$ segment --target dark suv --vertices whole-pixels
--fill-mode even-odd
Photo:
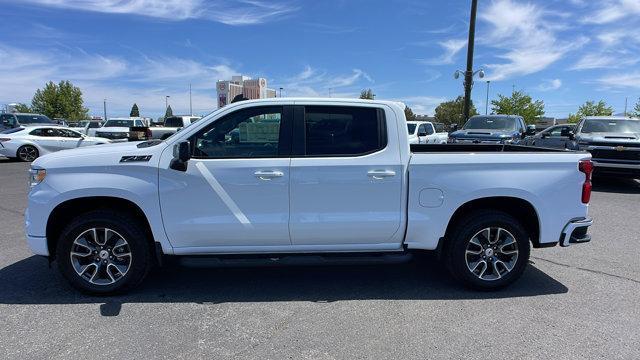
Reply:
[[[535,130],[527,128],[523,118],[521,116],[509,115],[477,115],[470,118],[465,124],[461,130],[455,131],[449,134],[449,143],[494,143],[505,144],[514,143],[524,138],[528,134],[534,134]]]
[[[8,129],[16,128],[21,126],[32,125],[53,125],[57,124],[45,115],[25,113],[5,113],[0,115],[0,131]]]
[[[640,120],[626,117],[586,117],[578,124],[575,137],[580,149],[589,151],[592,155],[592,159],[594,166],[594,174],[612,175],[625,177],[640,178]]]

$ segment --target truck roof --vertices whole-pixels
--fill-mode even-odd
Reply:
[[[594,120],[640,120],[639,118],[632,117],[618,116],[588,116],[583,118],[583,119]]]
[[[407,106],[403,103],[398,101],[384,100],[377,100],[346,98],[315,97],[286,97],[282,98],[272,98],[260,99],[246,100],[227,105],[227,106],[231,106],[239,104],[254,103],[292,102],[342,102],[347,103],[378,104],[384,104],[396,106],[399,106],[403,109]]]

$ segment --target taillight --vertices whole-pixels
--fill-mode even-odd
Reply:
[[[579,171],[585,174],[585,180],[583,184],[582,191],[582,203],[587,204],[589,203],[592,189],[592,182],[593,164],[591,160],[581,160],[579,163]]]

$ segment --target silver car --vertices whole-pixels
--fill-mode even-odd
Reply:
[[[66,128],[51,126],[29,126],[6,130],[0,133],[0,156],[12,158],[17,158],[22,161],[30,162],[42,155],[61,150],[70,149],[85,146],[104,144],[112,142],[107,139],[87,136],[77,131]]]

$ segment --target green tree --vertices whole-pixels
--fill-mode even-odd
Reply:
[[[375,98],[375,94],[373,93],[372,89],[368,88],[369,89],[364,89],[362,90],[360,95],[360,99],[367,99],[372,100]]]
[[[169,105],[166,110],[164,118],[167,119],[165,118],[171,117],[173,116],[173,112],[171,106]]]
[[[31,108],[27,105],[23,103],[19,103],[14,106],[15,111],[19,113],[31,113]]]
[[[463,125],[465,122],[463,113],[464,103],[464,96],[458,96],[455,100],[447,101],[440,104],[436,107],[435,112],[435,117],[436,121],[448,125],[454,124]],[[470,112],[470,116],[479,115],[475,107],[471,101]]]
[[[536,119],[544,115],[544,102],[540,100],[533,101],[529,95],[521,91],[513,91],[510,97],[507,97],[499,94],[497,100],[491,100],[492,107],[492,111],[497,114],[514,115],[522,116],[527,124],[534,124]]]
[[[130,117],[138,117],[140,116],[139,111],[139,109],[136,103],[134,103],[130,112]]]
[[[70,81],[66,80],[56,84],[52,82],[47,83],[43,89],[38,89],[33,97],[31,107],[32,112],[43,114],[51,118],[62,118],[70,120],[79,120],[88,118],[88,109],[83,106],[84,105],[81,90],[73,85]]]
[[[570,114],[567,120],[571,123],[577,123],[583,118],[587,116],[611,116],[613,113],[613,109],[610,105],[609,107],[604,100],[600,100],[597,104],[595,101],[588,101],[579,107],[576,114]]]
[[[416,120],[416,116],[412,110],[409,106],[405,106],[404,112],[407,121],[411,121]]]
[[[640,117],[640,98],[639,98],[634,107],[634,111],[631,115],[636,117]]]

